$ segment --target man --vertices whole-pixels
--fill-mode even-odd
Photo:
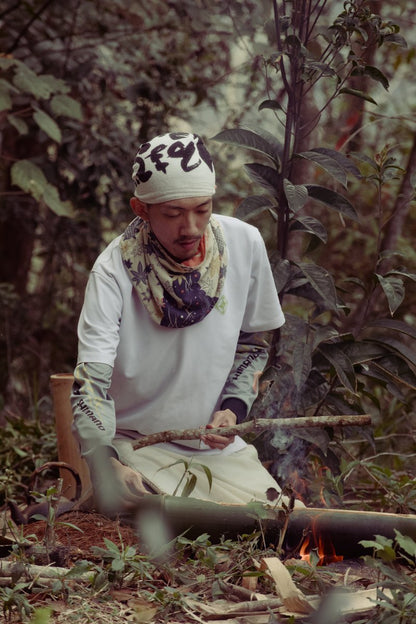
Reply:
[[[228,503],[244,503],[254,499],[266,500],[266,489],[280,487],[259,462],[255,448],[239,438],[206,433],[198,440],[163,443],[134,450],[134,443],[144,435],[172,429],[227,427],[244,420],[256,396],[259,377],[267,361],[268,349],[265,333],[282,325],[284,320],[263,241],[257,229],[234,218],[212,214],[212,198],[215,192],[215,172],[210,154],[199,137],[188,133],[168,133],[140,146],[133,167],[135,192],[130,204],[136,216],[122,235],[115,239],[98,258],[91,272],[79,324],[79,350],[72,401],[74,416],[74,431],[89,467],[99,506],[114,513],[137,506],[141,496],[149,491],[180,495],[187,478],[196,481],[192,496]]]

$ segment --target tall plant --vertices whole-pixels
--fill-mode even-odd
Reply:
[[[367,92],[351,88],[352,77],[363,76],[388,88],[389,82],[382,70],[366,62],[368,48],[390,44],[406,45],[395,24],[372,13],[368,3],[359,0],[345,2],[342,11],[328,28],[322,27],[327,1],[322,0],[312,3],[301,0],[278,3],[273,0],[273,17],[266,26],[272,53],[264,59],[268,85],[277,83],[277,94],[262,101],[258,109],[274,111],[275,127],[266,131],[263,127],[226,129],[215,136],[215,140],[256,152],[261,159],[245,165],[246,174],[266,192],[243,199],[236,215],[247,221],[267,213],[276,225],[275,248],[271,256],[276,283],[286,311],[286,322],[265,375],[272,381],[267,394],[254,409],[266,416],[365,412],[368,406],[368,397],[377,406],[377,399],[372,389],[374,382],[403,399],[402,387],[416,388],[416,358],[410,344],[416,337],[416,331],[405,322],[392,318],[405,297],[405,282],[416,278],[405,266],[386,265],[382,260],[394,256],[394,250],[382,252],[383,186],[401,171],[387,150],[383,150],[375,157],[365,154],[346,155],[330,146],[313,144],[316,129],[323,114],[337,98],[354,96],[357,102],[375,102]],[[376,185],[379,211],[376,246],[378,250],[373,273],[367,280],[353,276],[341,288],[327,269],[311,260],[311,251],[327,242],[327,230],[320,218],[319,204],[337,212],[342,222],[353,224],[359,220],[358,211],[347,196],[351,181],[363,187],[370,182]],[[326,186],[311,182],[311,171],[316,166],[329,182]],[[328,96],[319,108],[316,104],[325,92]],[[329,440],[321,434],[318,444],[323,445]],[[352,297],[347,294],[352,285],[356,288]],[[311,99],[323,83],[318,98]],[[381,297],[387,301],[387,316]]]

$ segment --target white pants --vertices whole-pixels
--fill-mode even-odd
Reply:
[[[281,489],[275,480],[259,461],[257,451],[253,445],[248,445],[242,449],[225,456],[221,454],[207,455],[196,453],[190,456],[152,446],[144,447],[136,450],[132,449],[132,442],[118,439],[114,441],[114,445],[118,450],[120,461],[141,473],[145,479],[157,492],[172,495],[181,495],[187,480],[191,475],[184,475],[187,464],[189,472],[196,476],[196,484],[190,495],[191,497],[223,503],[244,504],[254,500],[267,502],[267,488],[273,488],[280,493]],[[207,474],[208,470],[212,476],[212,483],[211,487]],[[284,502],[288,504],[288,499],[284,496]]]

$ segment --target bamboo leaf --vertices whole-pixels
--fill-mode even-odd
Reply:
[[[358,216],[353,206],[346,198],[335,191],[319,185],[311,185],[305,185],[308,191],[310,197],[325,204],[338,211],[342,214],[358,222]]]
[[[227,143],[254,150],[263,154],[269,157],[278,165],[280,162],[280,156],[282,149],[281,144],[271,135],[262,132],[262,134],[248,129],[240,128],[225,130],[214,136],[212,140]]]
[[[327,243],[327,232],[325,228],[322,223],[312,216],[297,215],[292,221],[290,227],[290,231],[301,231],[309,233],[319,238],[322,242]]]
[[[56,123],[48,114],[43,111],[38,109],[33,115],[33,117],[38,126],[52,139],[58,143],[60,143],[62,139],[61,131],[59,127]]]
[[[310,150],[298,153],[294,156],[306,159],[318,165],[330,175],[343,185],[345,189],[347,186],[347,178],[345,170],[335,159],[328,155]]]
[[[360,99],[362,99],[371,103],[377,105],[377,103],[374,99],[364,92],[363,92],[359,90],[345,87],[341,89],[340,89],[339,93],[342,94],[346,94],[354,96]]]
[[[283,184],[284,190],[288,203],[290,209],[293,213],[297,213],[304,205],[308,198],[308,193],[306,187],[302,185],[294,185],[288,180],[284,178]]]
[[[256,183],[260,185],[267,190],[274,196],[276,196],[280,177],[277,171],[269,166],[263,165],[256,163],[252,163],[244,165],[244,167],[248,174],[251,179]]]
[[[394,313],[403,301],[405,294],[405,290],[404,285],[402,279],[397,277],[391,276],[383,276],[376,273],[376,276],[380,284],[387,299],[391,315],[393,316]]]
[[[192,492],[195,488],[197,480],[197,479],[196,475],[192,473],[188,478],[184,487],[181,494],[182,497],[188,497]]]

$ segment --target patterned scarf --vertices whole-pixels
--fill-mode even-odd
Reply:
[[[149,224],[137,216],[124,231],[120,246],[123,261],[133,285],[150,316],[158,325],[174,328],[183,328],[202,321],[217,303],[224,284],[227,264],[227,251],[222,229],[219,223],[212,216],[205,233],[205,257],[199,265],[190,267],[175,261],[160,244],[150,229]]]

